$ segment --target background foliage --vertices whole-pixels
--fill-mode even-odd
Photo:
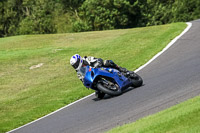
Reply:
[[[113,29],[128,28],[145,26],[165,24],[180,21],[188,21],[196,19],[200,17],[200,1],[196,0],[153,0],[0,0],[0,37],[17,35],[30,34],[56,33],[75,32]]]

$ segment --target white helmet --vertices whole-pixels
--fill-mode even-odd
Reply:
[[[70,60],[70,64],[75,68],[73,69],[79,70],[81,67],[83,63],[83,61],[80,55],[78,54],[76,54],[72,56]]]

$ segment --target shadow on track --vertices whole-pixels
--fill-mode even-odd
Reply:
[[[103,99],[95,98],[91,100],[94,100],[94,101],[107,100],[108,99],[114,98],[119,96],[111,96],[106,94]],[[127,89],[123,91],[123,93],[121,95],[123,95],[125,93],[129,92],[130,91],[134,89],[136,89],[139,88],[145,85],[144,83],[142,86],[135,88],[134,87],[130,87]],[[120,96],[120,95],[119,95]]]

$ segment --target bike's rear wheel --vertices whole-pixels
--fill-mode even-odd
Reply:
[[[142,79],[138,74],[134,73],[134,78],[131,78],[132,82],[132,86],[135,87],[139,87],[143,85],[143,80]]]
[[[100,83],[97,83],[97,88],[104,93],[112,96],[117,96],[121,94],[122,94],[122,92],[118,85],[116,84],[115,83],[113,87],[115,87],[115,89],[110,89],[112,88],[106,87],[102,82],[98,82]]]

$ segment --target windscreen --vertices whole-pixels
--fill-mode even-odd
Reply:
[[[82,79],[85,77],[86,69],[86,67],[81,67],[77,72],[79,78]]]

